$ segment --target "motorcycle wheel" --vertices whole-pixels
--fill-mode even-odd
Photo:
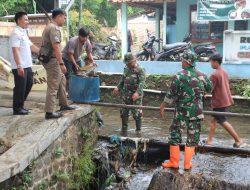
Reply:
[[[156,55],[155,59],[153,60],[158,61],[176,61],[174,60],[170,57],[163,53],[163,54]]]
[[[99,60],[100,59],[96,50],[94,48],[92,52],[93,57],[95,60]]]
[[[210,51],[208,52],[199,54],[198,56],[198,60],[201,62],[209,62],[210,56],[218,51]]]
[[[111,53],[110,56],[110,60],[118,60],[118,58],[117,51],[115,51]]]

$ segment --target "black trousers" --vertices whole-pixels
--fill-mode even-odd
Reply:
[[[13,111],[19,111],[24,106],[24,102],[28,96],[29,93],[33,85],[33,73],[31,67],[27,68],[24,68],[24,76],[22,77],[19,76],[18,73],[17,69],[13,69],[12,72],[14,76],[14,82],[15,86],[13,90]]]

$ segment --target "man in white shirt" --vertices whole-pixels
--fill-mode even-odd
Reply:
[[[12,32],[10,36],[10,58],[12,70],[14,77],[14,82],[15,86],[13,90],[13,115],[25,115],[29,113],[28,110],[23,107],[26,99],[32,87],[33,83],[33,75],[31,67],[32,67],[32,58],[31,51],[35,53],[39,53],[39,48],[34,45],[30,40],[27,34],[28,22],[29,24],[27,13],[25,12],[19,12],[15,14],[15,21],[17,25]]]

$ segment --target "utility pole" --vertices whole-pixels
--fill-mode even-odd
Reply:
[[[83,5],[83,0],[80,0],[79,14],[79,18],[78,27],[79,30],[81,28],[82,14],[83,7],[82,3]]]

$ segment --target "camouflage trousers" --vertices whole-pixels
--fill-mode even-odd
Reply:
[[[201,120],[183,120],[175,118],[174,119],[170,127],[170,131],[169,144],[174,145],[179,145],[182,141],[182,136],[183,130],[187,129],[187,138],[186,145],[190,147],[193,146],[197,146],[200,140],[201,122]]]
[[[141,119],[142,115],[142,110],[140,109],[133,109],[125,108],[121,108],[120,110],[120,114],[121,118],[125,117],[123,118],[129,117],[129,112],[131,111],[132,114],[134,119],[136,120]],[[131,97],[127,98],[124,98],[123,101],[126,105],[142,105],[142,98],[139,98],[134,102]]]

